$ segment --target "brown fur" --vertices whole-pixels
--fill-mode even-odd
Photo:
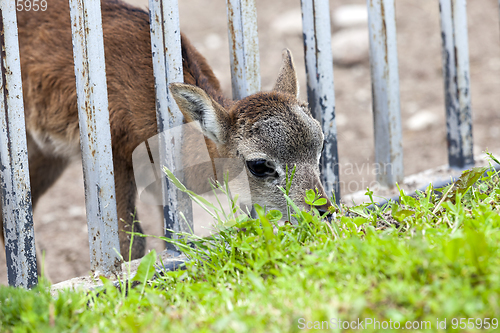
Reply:
[[[217,122],[221,125],[220,140],[206,140],[212,159],[219,156],[240,158],[244,163],[244,156],[256,150],[263,150],[265,155],[275,159],[280,166],[284,163],[298,165],[296,180],[291,189],[298,193],[292,197],[302,202],[305,188],[317,187],[324,193],[318,177],[318,155],[323,139],[320,127],[310,115],[306,105],[295,100],[299,89],[290,53],[285,53],[283,65],[274,92],[257,94],[235,103],[224,97],[218,81],[204,59],[182,35],[182,49],[184,76],[185,85],[171,86],[174,96],[185,116],[187,121],[196,120],[203,122],[183,99],[181,94],[187,92],[203,99],[217,115]],[[58,178],[71,158],[79,154],[79,139],[75,77],[73,62],[69,8],[67,0],[51,0],[46,12],[18,12],[18,23],[24,98],[33,204],[35,206],[39,198]],[[124,258],[128,258],[129,237],[123,230],[130,232],[136,197],[131,158],[134,149],[141,143],[157,133],[154,82],[151,54],[149,18],[147,13],[116,0],[105,0],[101,2],[106,64],[107,84],[119,224],[120,251]],[[265,205],[265,197],[270,198],[268,207],[282,209],[284,200],[274,185],[283,184],[281,177],[271,188],[249,174],[253,197],[257,198],[256,202]],[[145,250],[145,238],[135,238],[131,258],[141,257]],[[305,110],[311,119],[299,119],[293,110],[298,109]],[[140,224],[135,224],[135,230],[141,232]]]

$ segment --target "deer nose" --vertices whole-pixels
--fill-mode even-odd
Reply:
[[[327,214],[326,217],[329,221],[330,219],[331,221],[332,213],[327,210],[319,208],[318,211],[321,215],[321,216],[325,216],[323,215]]]

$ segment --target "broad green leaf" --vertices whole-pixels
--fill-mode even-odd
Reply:
[[[350,218],[345,216],[342,216],[341,219],[341,223],[346,224],[353,219]]]
[[[395,203],[392,203],[391,206],[391,213],[393,217],[394,217],[394,216],[397,212],[399,208],[399,205]]]
[[[138,268],[137,271],[136,275],[133,277],[132,281],[138,281],[142,283],[146,283],[145,282],[153,277],[155,273],[155,269],[154,265],[156,261],[156,252],[153,248],[147,255],[142,258]]]
[[[302,215],[306,223],[307,221],[308,223],[312,221],[313,219],[313,218],[312,214],[311,214],[307,212],[302,212]]]
[[[357,217],[353,219],[354,225],[355,223],[358,227],[362,225],[363,224],[368,222],[366,218],[362,217]]]
[[[347,221],[346,225],[350,230],[353,233],[357,233],[357,226],[353,221],[349,219],[349,221]]]
[[[393,214],[394,219],[395,219],[399,222],[401,222],[407,217],[414,215],[415,212],[411,210],[406,210],[402,209],[404,210],[400,210]]]
[[[406,206],[413,207],[415,207],[417,202],[416,199],[410,196],[405,196],[401,198],[401,203]]]
[[[306,191],[306,195],[305,200],[306,204],[311,205],[313,205],[315,198],[316,197],[314,191],[310,189]]]
[[[478,270],[483,271],[483,268],[487,265],[490,254],[488,247],[486,238],[483,232],[472,230],[467,230],[466,235],[466,240],[470,250],[468,252],[469,257],[472,261]]]
[[[447,242],[444,247],[444,251],[446,256],[451,262],[455,262],[458,258],[460,249],[463,248],[464,242],[465,241],[461,238],[454,238]]]
[[[370,225],[368,225],[368,227],[367,225],[365,229],[366,237],[369,238],[375,237],[377,236],[376,231],[374,227]]]
[[[349,210],[363,217],[368,218],[369,218],[370,215],[366,213],[365,208],[367,206],[359,205],[361,206],[350,207]]]
[[[271,222],[275,222],[279,221],[282,217],[282,213],[278,210],[270,210],[266,215],[266,216]]]
[[[464,171],[458,180],[454,183],[453,188],[447,195],[447,199],[454,201],[457,194],[463,195],[478,181],[488,168],[486,167],[476,167],[469,170]]]
[[[327,201],[325,198],[321,198],[317,199],[314,203],[313,202],[314,206],[319,206],[324,205],[328,202]]]
[[[224,222],[223,221],[223,226],[226,227],[231,227],[237,224],[237,221],[234,219],[230,219],[228,220]]]

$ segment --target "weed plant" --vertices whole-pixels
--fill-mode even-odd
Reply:
[[[256,218],[249,217],[233,200],[228,213],[186,189],[167,171],[169,178],[195,202],[210,211],[216,223],[217,232],[206,239],[183,233],[173,242],[188,258],[184,269],[156,274],[153,266],[156,255],[152,252],[142,260],[133,288],[117,288],[104,278],[105,288],[98,291],[63,291],[55,298],[50,295],[48,283],[42,280],[38,287],[30,291],[8,287],[0,287],[0,330],[10,332],[52,332],[57,331],[98,332],[295,332],[307,329],[318,331],[399,331],[396,327],[428,332],[452,331],[469,332],[498,330],[500,317],[500,190],[498,173],[491,168],[475,168],[464,173],[457,182],[443,189],[435,189],[430,185],[426,191],[409,195],[400,190],[400,201],[379,207],[373,201],[373,193],[368,189],[369,203],[353,207],[337,206],[330,211],[331,217],[321,216],[315,206],[325,204],[315,190],[306,191],[305,200],[311,209],[301,210],[288,198],[289,185],[282,190],[289,204],[287,215],[255,205]]]

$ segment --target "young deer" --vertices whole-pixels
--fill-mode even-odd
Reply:
[[[298,101],[298,87],[296,75],[290,51],[284,52],[283,64],[273,91],[259,93],[234,102],[224,97],[217,80],[203,56],[198,53],[186,38],[182,35],[182,53],[185,84],[171,84],[171,91],[187,121],[199,121],[212,159],[220,157],[238,158],[246,166],[253,202],[285,212],[286,202],[277,185],[285,186],[285,168],[297,166],[290,197],[300,206],[306,206],[303,198],[306,189],[318,188],[322,196],[327,197],[319,180],[319,160],[323,143],[323,135],[320,125],[311,115],[305,103]],[[29,161],[33,206],[61,174],[70,160],[80,154],[78,117],[68,0],[51,0],[45,12],[39,11],[18,12],[18,24]],[[129,258],[129,236],[126,232],[132,230],[132,214],[135,208],[136,194],[132,164],[132,152],[140,144],[157,133],[154,81],[151,53],[149,17],[145,11],[127,5],[117,0],[106,0],[101,3],[111,132],[119,227],[120,250],[124,258]],[[131,258],[143,257],[145,250],[145,238],[135,237]],[[133,227],[134,231],[141,232],[141,225],[136,223]],[[320,209],[324,211],[330,206],[330,201]],[[187,177],[187,183],[196,181]]]

